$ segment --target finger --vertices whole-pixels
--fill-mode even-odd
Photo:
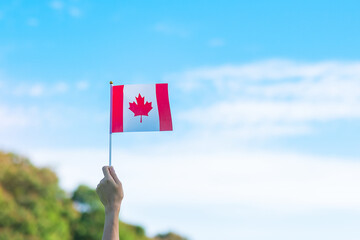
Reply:
[[[109,169],[109,171],[112,177],[117,184],[121,183],[120,182],[120,181],[117,176],[113,167],[111,166]]]
[[[109,167],[107,166],[103,166],[102,170],[105,178],[108,179],[112,179],[112,178],[109,171]]]

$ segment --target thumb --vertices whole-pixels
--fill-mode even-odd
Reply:
[[[120,182],[120,181],[117,176],[113,167],[111,167],[113,166],[109,167],[109,171],[112,177],[117,184],[121,183]]]
[[[103,166],[102,169],[103,173],[105,178],[109,179],[113,179],[112,178],[109,171],[109,167],[107,166]]]

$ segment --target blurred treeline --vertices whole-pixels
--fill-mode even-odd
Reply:
[[[29,160],[14,154],[0,152],[0,240],[101,240],[102,236],[105,212],[102,205],[97,196],[95,190],[83,185],[79,186],[71,196],[64,192],[58,185],[58,179],[55,173],[47,168],[38,168],[31,164]],[[186,239],[173,233],[160,234],[152,238],[146,236],[145,231],[141,226],[135,226],[119,221],[120,236],[120,240],[184,240]]]

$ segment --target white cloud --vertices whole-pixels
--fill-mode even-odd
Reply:
[[[181,37],[187,37],[189,34],[189,32],[182,27],[167,23],[158,23],[154,25],[153,29],[157,32],[162,33],[167,35],[171,35]]]
[[[208,45],[211,47],[220,47],[224,45],[225,43],[223,39],[218,38],[215,38],[211,39],[208,43]]]
[[[4,105],[0,105],[0,132],[13,128],[15,128],[19,129],[23,127],[27,127],[36,124],[37,120],[38,113],[38,109],[37,109],[33,107],[29,108],[19,107],[11,107]]]
[[[45,87],[41,84],[39,83],[31,84],[32,85],[21,83],[13,87],[13,94],[16,96],[24,96],[39,97],[43,95],[45,90]]]
[[[271,152],[256,153],[243,150],[237,150],[223,151],[217,148],[200,151],[194,147],[185,151],[180,148],[170,146],[167,151],[162,148],[162,153],[156,151],[131,153],[124,149],[114,152],[113,163],[123,181],[126,192],[127,201],[133,204],[163,204],[170,203],[180,206],[190,204],[210,205],[223,204],[238,204],[251,205],[257,208],[297,211],[326,208],[337,209],[347,209],[360,211],[360,193],[357,189],[360,178],[360,163],[349,159],[326,158],[295,154],[283,154]],[[72,189],[80,183],[85,183],[95,187],[102,177],[100,169],[102,165],[107,165],[107,149],[87,149],[69,150],[39,150],[30,152],[33,160],[42,165],[53,165],[60,175],[61,184],[68,189]],[[86,174],[77,174],[85,171],[86,168]]]
[[[56,83],[54,87],[54,91],[57,93],[64,93],[68,91],[68,85],[66,83],[62,82],[57,82],[59,83]]]
[[[82,16],[82,12],[79,8],[75,7],[70,7],[69,9],[69,13],[72,17],[77,18],[78,18]]]
[[[35,134],[33,137],[36,138],[37,136],[36,131],[40,131],[37,127],[43,128],[41,129],[47,128],[51,129],[55,127],[60,128],[72,121],[67,117],[71,115],[75,115],[73,110],[69,107],[57,107],[55,110],[54,107],[42,107],[34,104],[29,106],[19,105],[2,104],[0,107],[0,132],[6,132],[21,138],[22,132],[25,128],[31,127]],[[6,137],[5,139],[1,139],[0,143],[6,143]]]
[[[64,5],[62,1],[60,1],[54,0],[56,1],[52,1],[50,4],[50,7],[53,9],[58,10],[62,10],[64,6]]]
[[[89,85],[90,84],[86,81],[80,81],[76,83],[76,88],[79,90],[84,90],[88,89]]]
[[[40,96],[44,94],[44,90],[45,90],[43,85],[41,84],[36,84],[32,86],[28,89],[28,91],[29,95],[35,97],[36,97]]]
[[[75,6],[69,6],[68,4],[64,4],[64,2],[63,1],[55,0],[50,2],[50,7],[55,10],[60,12],[64,11],[68,13],[71,17],[75,18],[79,18],[83,16],[83,12],[79,7]]]
[[[37,27],[39,24],[39,23],[38,19],[34,18],[29,18],[28,20],[27,18],[26,24],[29,26],[33,27]]]
[[[44,85],[43,83],[20,83],[14,86],[12,92],[15,96],[25,96],[36,97],[51,96],[55,94],[64,94],[68,92],[69,88],[68,84],[64,82],[56,82],[58,83]]]
[[[269,60],[267,61],[261,61],[248,64],[238,65],[226,65],[214,67],[205,67],[184,72],[185,73],[175,74],[167,77],[171,79],[174,78],[178,79],[180,78],[185,81],[195,81],[203,83],[224,84],[233,83],[234,80],[237,84],[252,81],[263,81],[274,82],[285,79],[300,79],[304,80],[309,79],[333,77],[340,78],[354,78],[360,76],[360,62],[330,62],[330,61],[315,63],[302,63],[286,60]]]
[[[174,80],[179,81],[179,88],[189,94],[197,94],[201,88],[203,100],[207,105],[199,104],[179,114],[179,118],[195,124],[199,127],[205,129],[216,126],[226,132],[234,131],[234,135],[246,133],[258,137],[259,129],[267,136],[272,135],[283,135],[307,133],[311,132],[311,123],[343,119],[360,119],[360,62],[336,62],[300,63],[283,60],[271,60],[236,66],[226,66],[201,68],[166,77],[168,81]]]
[[[255,123],[266,122],[270,123],[275,122],[284,123],[311,121],[323,121],[337,119],[360,118],[360,102],[338,102],[334,101],[320,102],[291,101],[293,102],[279,101],[253,101],[239,100],[230,102],[226,101],[212,105],[206,108],[196,108],[185,112],[180,116],[188,121],[189,121],[207,125],[217,125],[221,127],[222,125],[231,126],[241,123]]]

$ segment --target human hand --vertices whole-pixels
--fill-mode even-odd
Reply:
[[[122,185],[122,184],[118,178],[113,167],[104,166],[102,169],[104,174],[104,177],[97,186],[96,191],[101,201],[105,208],[106,213],[107,212],[111,211],[115,211],[119,212],[120,210],[121,203],[124,196]]]

